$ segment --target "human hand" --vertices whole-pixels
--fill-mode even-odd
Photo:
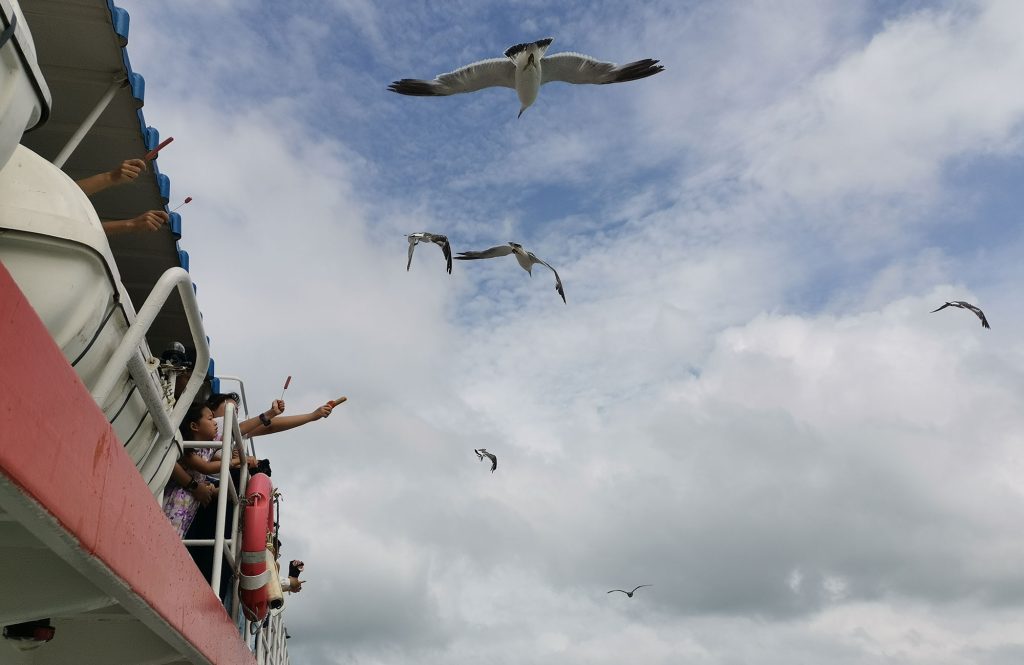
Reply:
[[[151,232],[157,230],[170,219],[166,212],[157,210],[152,210],[144,213],[129,221],[129,225],[132,231],[142,231]]]
[[[285,410],[285,403],[282,399],[278,399],[273,401],[271,407],[272,417],[282,414]]]
[[[311,415],[313,416],[313,420],[318,420],[322,418],[326,418],[330,416],[333,410],[333,402],[329,402],[324,405],[316,409]]]
[[[191,493],[202,506],[207,506],[217,494],[217,488],[210,483],[206,482],[201,482]]]
[[[293,593],[299,593],[302,589],[302,585],[305,581],[301,581],[296,577],[289,577],[289,590]]]
[[[109,172],[110,180],[112,184],[117,185],[125,184],[137,178],[140,173],[147,168],[144,160],[136,158],[123,161],[118,167]]]

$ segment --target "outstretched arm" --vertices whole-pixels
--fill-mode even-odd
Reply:
[[[139,231],[146,232],[156,231],[169,220],[169,215],[165,212],[161,210],[150,210],[134,218],[126,220],[102,221],[103,228],[106,235],[111,236]]]
[[[324,418],[329,417],[333,409],[333,402],[329,402],[309,413],[295,416],[278,417],[273,420],[269,427],[262,427],[252,432],[252,436],[255,436],[280,432],[284,431]]]
[[[144,159],[129,159],[122,162],[117,168],[80,180],[76,182],[86,195],[90,195],[111,187],[127,183],[137,178],[140,173],[147,168]]]
[[[256,417],[248,419],[239,423],[239,429],[243,436],[254,436],[269,433],[273,423],[268,427],[264,422],[275,418],[284,412],[286,403],[282,400],[273,400],[271,408]]]

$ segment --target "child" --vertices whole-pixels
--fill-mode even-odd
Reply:
[[[172,474],[172,479],[165,488],[164,503],[164,511],[179,535],[184,536],[192,522],[200,505],[208,505],[217,494],[217,488],[205,480],[205,474],[215,473],[219,472],[220,463],[212,461],[214,449],[188,449],[183,454]],[[183,439],[187,441],[213,441],[216,434],[216,426],[212,411],[204,405],[193,405],[185,415],[180,428]]]

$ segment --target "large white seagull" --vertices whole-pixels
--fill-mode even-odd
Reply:
[[[402,79],[391,84],[389,90],[405,95],[418,96],[444,96],[475,91],[490,87],[506,87],[515,89],[521,103],[519,117],[536,99],[542,84],[556,81],[578,84],[606,84],[630,81],[648,77],[662,71],[664,67],[658,64],[659,60],[645,59],[622,65],[597,60],[589,56],[573,52],[564,52],[546,56],[546,51],[554,39],[546,38],[534,42],[514,45],[505,51],[505,57],[479,61],[438,76],[434,80]]]

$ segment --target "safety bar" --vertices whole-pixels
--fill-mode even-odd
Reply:
[[[209,365],[210,352],[203,326],[201,316],[189,273],[178,266],[165,271],[156,283],[121,342],[110,358],[92,392],[92,397],[102,410],[123,371],[127,368],[139,391],[161,436],[168,440],[173,439],[177,424],[181,421],[205,378],[206,369]],[[147,333],[174,289],[176,288],[181,299],[196,351],[195,368],[183,394],[178,399],[170,415],[166,412],[163,392],[156,382],[146,379],[150,370],[139,350]]]
[[[212,546],[214,550],[214,560],[210,583],[215,593],[219,593],[224,561],[232,572],[230,617],[236,621],[239,616],[239,583],[241,540],[239,532],[239,525],[247,491],[249,476],[248,464],[244,462],[240,465],[239,485],[237,491],[230,473],[230,457],[233,449],[238,451],[243,461],[246,457],[246,441],[241,433],[234,403],[228,399],[225,405],[220,465],[215,537],[211,539],[191,539],[182,541],[185,546]],[[279,612],[272,611],[266,626],[260,628],[253,646],[259,665],[279,665],[287,663],[286,633]],[[224,535],[227,518],[227,503],[229,499],[236,507],[232,519],[229,538]],[[209,442],[185,442],[184,447],[188,449],[212,448]],[[244,619],[242,635],[249,635],[251,625],[248,619]]]
[[[185,546],[210,546],[214,547],[213,566],[210,582],[215,593],[219,593],[224,560],[226,559],[231,570],[237,574],[239,549],[238,528],[242,502],[239,497],[244,497],[249,475],[246,457],[244,440],[239,430],[234,404],[229,400],[225,405],[225,410],[222,440],[219,445],[221,452],[221,462],[219,472],[219,489],[217,497],[216,530],[213,539],[191,539],[182,541]],[[230,474],[231,450],[236,447],[243,462],[240,466],[239,487],[236,489]],[[230,539],[224,536],[228,503],[229,498],[236,509],[233,514]],[[188,449],[213,448],[208,442],[185,442],[184,447]],[[233,584],[237,585],[237,578]]]
[[[236,382],[239,386],[239,393],[242,404],[242,413],[248,418],[248,408],[244,382],[240,377],[229,375],[219,375],[217,378],[221,381],[231,381]],[[248,437],[249,454],[255,456],[257,455],[254,442],[254,437]],[[243,419],[239,418],[240,422]]]
[[[258,665],[279,665],[288,663],[287,645],[285,641],[288,637],[281,613],[272,612],[266,625],[257,633],[253,649],[256,656]]]

